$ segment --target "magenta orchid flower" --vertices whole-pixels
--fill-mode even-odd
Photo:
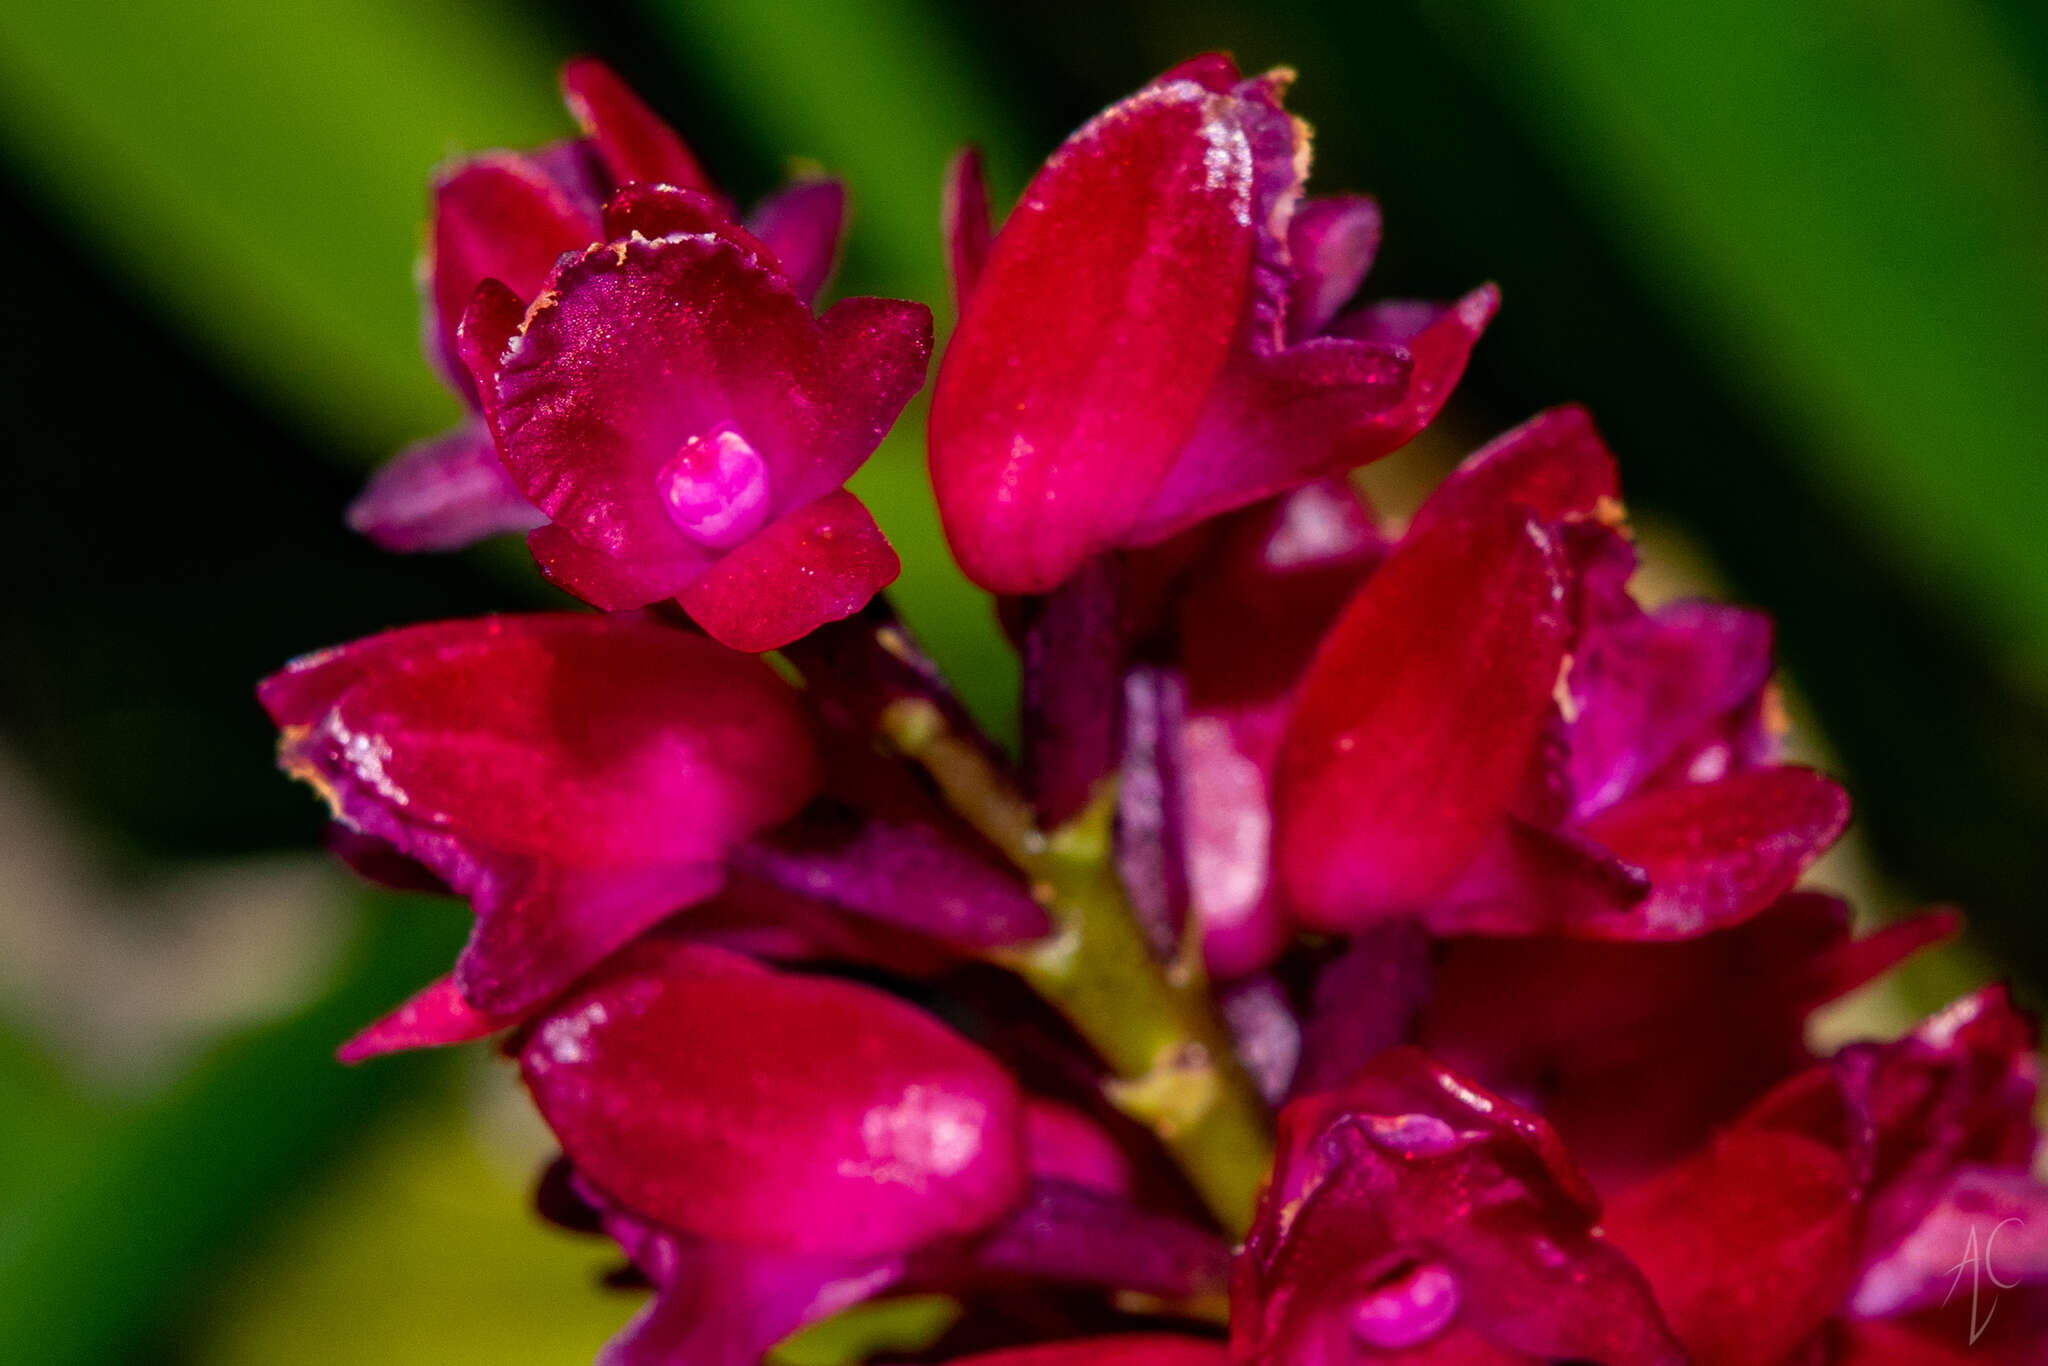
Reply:
[[[675,599],[712,635],[737,649],[774,649],[861,608],[898,573],[899,562],[865,508],[843,487],[922,383],[931,341],[930,315],[921,305],[865,298],[843,300],[818,319],[744,233],[709,219],[680,190],[644,188],[622,192],[607,209],[609,240],[561,260],[529,304],[495,281],[481,286],[462,324],[462,344],[504,467],[551,521],[529,536],[536,560],[551,579],[595,606],[615,610]]]
[[[1562,933],[1613,939],[1679,939],[1738,922],[1770,905],[1840,833],[1849,818],[1845,794],[1822,774],[1770,762],[1768,625],[1750,613],[1691,602],[1646,615],[1626,593],[1634,553],[1616,529],[1620,508],[1612,458],[1581,412],[1548,413],[1476,454],[1444,483],[1330,629],[1300,686],[1275,776],[1278,860],[1296,918],[1312,928],[1356,929],[1386,916],[1420,916],[1439,932]]]
[[[1244,79],[1227,57],[1204,57],[1175,69],[1083,127],[1046,163],[991,241],[974,161],[965,161],[951,183],[952,256],[961,318],[936,380],[931,418],[931,470],[948,539],[968,576],[998,594],[1045,593],[1102,550],[1153,544],[1200,520],[1384,456],[1429,423],[1449,393],[1497,300],[1487,287],[1452,305],[1384,304],[1339,316],[1368,269],[1379,235],[1378,208],[1362,197],[1302,200],[1308,131],[1280,105],[1291,72]]]
[[[583,134],[529,153],[494,151],[455,161],[436,174],[432,188],[433,214],[419,269],[425,350],[470,413],[455,429],[407,448],[377,473],[349,510],[350,525],[390,551],[452,550],[497,533],[530,531],[547,521],[501,466],[456,342],[461,316],[480,283],[495,278],[523,297],[536,295],[558,257],[604,239],[602,207],[618,189],[635,182],[673,186],[722,220],[733,212],[684,141],[600,62],[581,57],[562,68],[561,91]],[[831,273],[844,216],[844,189],[835,179],[800,180],[759,205],[750,219],[754,240],[808,304],[820,291]]]

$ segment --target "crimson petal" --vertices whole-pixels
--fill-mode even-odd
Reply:
[[[615,608],[682,593],[716,564],[724,573],[693,593],[706,625],[755,650],[778,645],[824,620],[853,611],[896,573],[895,559],[859,504],[835,492],[875,445],[920,382],[930,343],[928,310],[896,301],[847,300],[815,320],[776,269],[725,233],[625,239],[564,261],[514,334],[505,335],[506,297],[480,293],[465,321],[465,341],[506,466],[557,528],[539,547],[558,581]]]
[[[715,193],[715,188],[687,144],[612,71],[601,62],[586,57],[571,60],[561,70],[560,81],[564,102],[597,150],[616,185],[644,181]]]
[[[1853,1278],[1858,1231],[1858,1190],[1842,1154],[1799,1133],[1739,1125],[1686,1163],[1625,1193],[1608,1207],[1607,1235],[1640,1265],[1695,1366],[1780,1366],[1830,1319]]]
[[[1502,820],[1520,788],[1546,723],[1565,650],[1562,588],[1551,543],[1537,524],[1517,509],[1494,509],[1484,516],[1447,521],[1403,542],[1345,609],[1310,666],[1281,750],[1276,776],[1277,858],[1284,884],[1304,924],[1321,929],[1356,929],[1384,915],[1419,911],[1450,887]]]
[[[1883,973],[1912,952],[1954,932],[1954,917],[1938,912],[1854,939],[1847,905],[1834,897],[1795,892],[1742,925],[1670,943],[1600,942],[1522,933],[1509,937],[1457,937],[1442,944],[1419,1038],[1427,1048],[1486,1085],[1544,1113],[1603,1189],[1615,1189],[1684,1156],[1783,1079],[1809,1066],[1804,1027],[1811,1011]]]
[[[1643,902],[1617,917],[1597,913],[1568,927],[1592,938],[1681,939],[1748,918],[1788,889],[1802,871],[1840,836],[1850,816],[1847,795],[1830,778],[1802,767],[1778,767],[1741,772],[1712,783],[1685,784],[1647,791],[1597,814],[1583,826],[1588,837],[1649,875],[1652,891]]]
[[[1618,467],[1585,410],[1571,405],[1546,411],[1498,437],[1465,459],[1420,507],[1408,528],[1416,536],[1438,521],[1469,516],[1481,509],[1504,504],[1521,505],[1545,521],[1573,521],[1601,515],[1618,516],[1620,491]]]
[[[1115,544],[1166,474],[1230,353],[1248,297],[1253,241],[1253,159],[1232,102],[1188,80],[1146,88],[1083,127],[1039,171],[996,239],[939,370],[929,426],[932,474],[948,538],[967,575],[994,592],[1046,592],[1098,549]]]

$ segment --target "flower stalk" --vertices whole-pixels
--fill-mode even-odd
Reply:
[[[895,749],[927,770],[949,805],[1023,872],[1054,923],[1053,933],[1030,944],[990,951],[989,959],[1014,971],[1080,1032],[1115,1074],[1103,1090],[1112,1104],[1156,1135],[1220,1223],[1236,1237],[1245,1233],[1273,1153],[1268,1115],[1217,1013],[1192,938],[1169,963],[1155,958],[1115,869],[1113,856],[1114,784],[1105,779],[1082,812],[1049,832],[1038,829],[1030,805],[979,747],[953,731],[938,707],[926,699],[903,698],[884,709],[880,729]]]

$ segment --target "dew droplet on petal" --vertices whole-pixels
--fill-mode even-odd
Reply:
[[[1447,1267],[1425,1262],[1353,1303],[1350,1312],[1351,1329],[1357,1338],[1371,1347],[1389,1351],[1400,1351],[1416,1347],[1439,1335],[1448,1327],[1459,1305],[1457,1279]]]
[[[766,523],[769,513],[769,476],[766,462],[737,429],[725,427],[685,441],[655,474],[656,489],[671,520],[687,536],[710,549],[727,550],[750,537]]]

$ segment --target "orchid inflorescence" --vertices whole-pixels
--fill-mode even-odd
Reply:
[[[400,453],[349,511],[353,525],[392,550],[440,549],[519,530],[547,578],[594,608],[415,625],[299,659],[261,685],[287,768],[326,799],[336,850],[368,876],[466,897],[476,923],[452,971],[343,1046],[344,1060],[497,1036],[561,1149],[537,1196],[548,1218],[613,1239],[650,1299],[601,1359],[616,1366],[747,1366],[801,1326],[881,1295],[943,1292],[959,1313],[926,1358],[1037,1366],[1335,1366],[1350,1362],[1763,1366],[2048,1361],[2048,1191],[2033,1180],[2036,1030],[1999,986],[1963,998],[1899,1040],[1810,1053],[1807,1016],[1956,928],[1940,911],[1856,937],[1841,899],[1795,885],[1849,819],[1835,781],[1782,760],[1768,618],[1704,600],[1640,607],[1614,461],[1582,410],[1548,411],[1471,454],[1397,531],[1348,479],[1433,421],[1498,303],[1489,286],[1452,303],[1354,302],[1381,235],[1373,200],[1303,197],[1309,132],[1282,107],[1289,72],[1251,77],[1218,55],[1178,66],[1074,133],[996,231],[973,153],[950,168],[941,215],[960,314],[932,388],[930,472],[954,557],[996,600],[1024,670],[1020,756],[985,736],[882,598],[899,560],[847,483],[925,381],[933,323],[921,304],[851,297],[818,311],[845,215],[837,182],[801,179],[742,217],[678,136],[598,63],[570,63],[562,85],[583,135],[533,152],[483,154],[440,173],[424,279],[427,348],[469,411],[456,431]],[[1968,1254],[2005,1299],[1965,1336],[1940,1307]]]

